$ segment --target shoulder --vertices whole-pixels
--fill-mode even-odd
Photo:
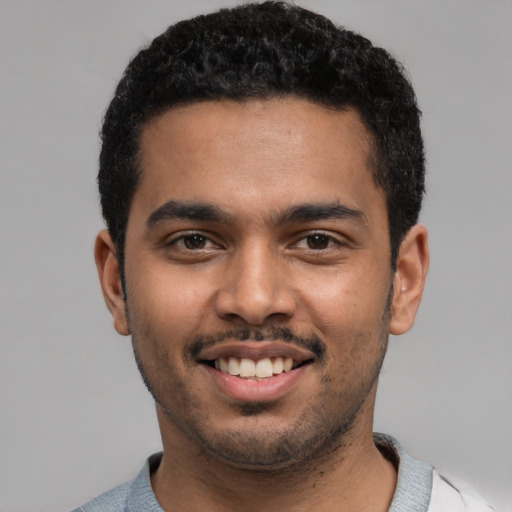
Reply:
[[[73,512],[124,512],[127,498],[130,488],[130,483],[125,483],[114,488],[96,497],[84,505],[73,510]]]
[[[72,511],[74,512],[163,512],[156,499],[151,486],[150,475],[160,464],[162,453],[158,453],[149,457],[137,476],[133,481],[118,486],[98,496],[82,506]]]
[[[389,512],[493,512],[494,509],[487,504],[474,492],[459,489],[430,465],[415,459],[406,452],[397,440],[387,434],[374,434],[374,442],[384,456],[394,463],[398,470],[397,484]]]
[[[432,490],[430,504],[427,512],[492,512],[495,510],[477,495],[477,494],[467,490],[460,490],[447,479],[434,470],[432,477]]]

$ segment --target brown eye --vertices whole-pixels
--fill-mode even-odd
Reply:
[[[193,235],[183,236],[183,244],[186,249],[193,250],[203,249],[207,242],[207,238],[199,234],[191,234]]]
[[[320,234],[315,234],[307,237],[307,242],[308,248],[317,250],[324,249],[328,248],[330,241],[330,237]]]

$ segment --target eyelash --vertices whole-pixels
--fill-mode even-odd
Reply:
[[[346,245],[338,239],[330,234],[320,231],[315,231],[304,235],[297,239],[293,246],[297,247],[301,242],[305,242],[309,246],[301,248],[316,252],[332,249],[332,246],[342,246]],[[190,232],[181,235],[171,240],[166,244],[169,246],[176,246],[183,250],[193,252],[203,250],[208,250],[209,248],[200,247],[192,248],[186,246],[187,241],[195,238],[199,239],[206,244],[210,243],[214,246],[218,247],[220,246],[207,235],[200,232]],[[324,242],[328,245],[325,247],[312,247],[309,242],[315,243],[312,241],[316,237],[319,242]]]
[[[315,252],[319,252],[324,250],[328,250],[333,248],[333,246],[341,246],[345,245],[338,239],[331,234],[320,231],[316,231],[307,234],[303,236],[297,241],[295,245],[298,246],[300,242],[304,242],[309,246],[304,248]],[[311,241],[315,238],[319,239],[323,242],[326,242],[327,247],[311,247],[309,243]]]
[[[186,241],[195,237],[202,239],[206,243],[210,242],[212,245],[218,246],[210,237],[200,232],[190,232],[181,235],[171,240],[166,244],[169,246],[177,246],[184,250],[189,251],[204,250],[204,248],[197,248],[193,249],[193,248],[186,247]],[[180,241],[183,244],[180,247]]]

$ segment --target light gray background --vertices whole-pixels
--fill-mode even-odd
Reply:
[[[135,475],[147,455],[161,447],[152,402],[141,382],[132,359],[130,341],[115,334],[98,288],[92,254],[94,235],[102,227],[95,184],[100,119],[129,57],[173,21],[230,3],[218,1],[125,0],[0,0],[0,166],[0,512],[64,511]],[[326,14],[392,51],[408,68],[424,113],[423,125],[428,155],[428,192],[422,220],[430,228],[432,264],[424,301],[415,327],[408,335],[393,339],[382,378],[375,428],[395,435],[412,454],[473,485],[501,510],[512,510],[512,200],[512,1],[498,0],[406,0],[312,1],[298,2]]]

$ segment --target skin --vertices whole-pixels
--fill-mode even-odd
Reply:
[[[172,109],[148,123],[141,136],[141,179],[131,205],[125,245],[126,303],[123,295],[114,246],[107,231],[98,234],[95,254],[103,292],[117,331],[132,338],[138,365],[155,400],[164,449],[162,463],[151,479],[157,498],[165,510],[327,510],[388,510],[396,483],[396,471],[372,443],[372,421],[378,374],[386,350],[388,334],[401,334],[411,328],[421,297],[428,265],[427,235],[424,226],[413,226],[401,245],[395,273],[391,266],[385,194],[372,181],[369,165],[371,148],[367,132],[356,111],[335,111],[295,98],[242,102],[206,102]],[[290,385],[276,396],[249,390],[244,399],[219,385],[218,374],[203,360],[241,350],[254,354],[294,350],[306,363],[294,375]],[[282,340],[277,329],[287,329],[293,339]]]

